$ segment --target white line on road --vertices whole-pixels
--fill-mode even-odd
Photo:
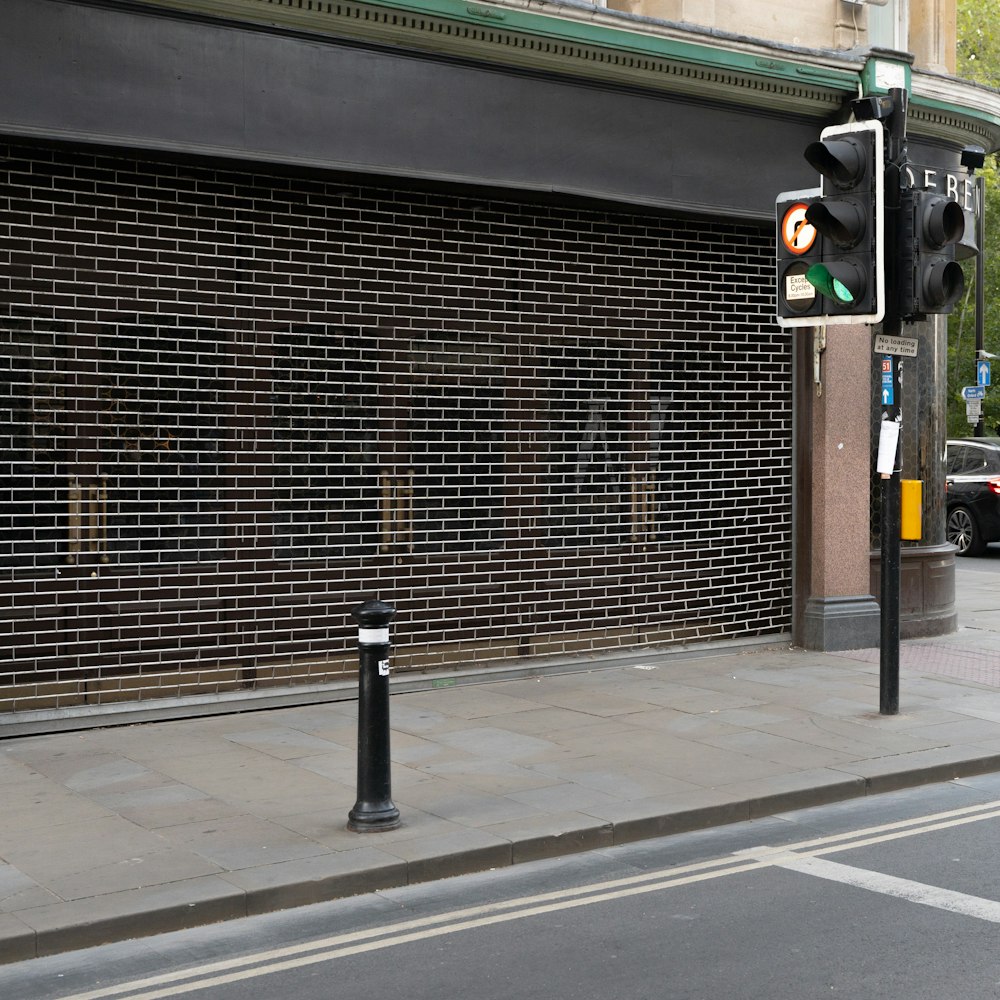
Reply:
[[[771,858],[770,863],[775,866],[902,899],[986,921],[1000,923],[1000,902],[885,874],[866,870],[816,857],[788,855]]]
[[[619,899],[774,866],[790,868],[789,860],[802,860],[1000,817],[1000,800],[774,847],[763,846],[733,855],[612,880],[543,893],[347,933],[169,973],[72,995],[64,1000],[97,1000],[128,996],[130,1000],[156,1000],[344,957],[514,920]]]

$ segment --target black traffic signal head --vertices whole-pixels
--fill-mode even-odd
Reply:
[[[883,127],[879,121],[873,120],[825,129],[818,141],[809,144],[804,153],[805,158],[823,177],[822,197],[812,201],[804,216],[822,238],[822,256],[809,267],[804,277],[821,295],[821,312],[826,323],[879,322],[884,315],[884,272],[883,194],[884,178]]]
[[[903,298],[901,311],[906,318],[916,318],[927,315],[949,313],[964,291],[964,274],[956,259],[956,248],[964,236],[966,227],[965,212],[957,202],[930,191],[909,189],[903,193],[904,218],[906,225],[902,258]]]
[[[838,248],[849,249],[859,244],[868,233],[868,221],[857,199],[841,198],[825,198],[811,205],[806,215],[807,220],[820,232],[829,238]]]
[[[809,208],[819,199],[820,193],[817,189],[783,192],[776,199],[776,247],[777,319],[780,326],[818,325],[822,320],[822,300],[815,287],[808,281],[806,276],[810,268],[821,259],[823,242],[817,231],[807,220],[806,215]]]
[[[805,159],[827,180],[840,189],[849,191],[857,188],[870,175],[870,136],[862,139],[849,135],[821,140],[811,143],[804,152]]]
[[[806,273],[806,280],[831,302],[846,308],[868,300],[870,276],[860,261],[849,259],[831,261],[813,265]]]
[[[777,322],[784,327],[880,322],[885,309],[883,205],[884,171],[884,128],[879,120],[866,120],[824,129],[818,141],[809,144],[803,155],[823,177],[823,187],[780,193],[776,200],[776,240]]]
[[[940,250],[949,245],[957,243],[964,234],[965,222],[963,210],[957,202],[929,192],[918,192],[918,198],[922,219],[922,237],[931,249]]]

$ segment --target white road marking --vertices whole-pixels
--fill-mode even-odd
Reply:
[[[772,859],[772,865],[886,895],[995,923],[1000,923],[1000,902],[885,874],[854,867],[816,857],[788,855]]]
[[[775,847],[763,846],[724,857],[632,876],[488,904],[329,937],[76,994],[64,1000],[101,1000],[128,995],[129,1000],[156,1000],[353,955],[496,924],[672,888],[768,867],[791,868],[793,863],[817,861],[819,855],[844,851],[1000,817],[1000,800],[994,801]],[[833,869],[852,870],[847,866],[830,864]]]

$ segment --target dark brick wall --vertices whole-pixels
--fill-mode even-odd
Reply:
[[[0,701],[6,710],[323,681],[354,663],[351,607],[375,595],[397,605],[395,665],[402,668],[685,640],[778,634],[790,619],[790,339],[773,324],[772,232],[705,219],[663,219],[394,188],[54,147],[0,144],[0,567],[5,595],[0,620]]]

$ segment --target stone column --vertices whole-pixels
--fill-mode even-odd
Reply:
[[[914,54],[916,67],[944,73],[954,73],[956,68],[957,11],[956,0],[909,0],[909,50]]]
[[[870,435],[872,339],[868,326],[827,327],[826,345],[819,358],[818,383],[813,345],[824,334],[807,328],[798,332],[796,373],[797,383],[797,457],[796,592],[795,641],[809,649],[828,650],[875,647],[879,641],[879,611],[870,586]]]
[[[923,482],[922,540],[903,543],[901,551],[900,634],[903,639],[950,633],[957,628],[957,612],[955,606],[955,548],[945,541],[945,468],[947,365],[947,317],[931,317],[926,322],[904,325],[903,336],[918,339],[918,352],[915,358],[903,359],[901,368],[902,442],[902,478],[919,480]],[[880,564],[877,495],[872,520],[871,587],[874,594],[879,594]],[[872,449],[877,447],[878,406],[874,405],[872,411]],[[873,356],[872,367],[877,380],[879,369],[878,359]]]

